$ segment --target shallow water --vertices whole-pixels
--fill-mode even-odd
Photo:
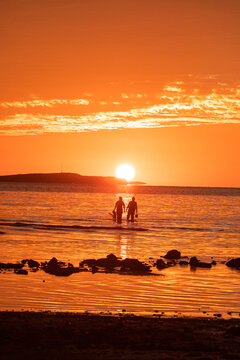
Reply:
[[[63,261],[69,261],[77,266],[80,261],[87,258],[99,258],[111,253],[123,258],[130,257],[148,261],[150,257],[157,259],[171,249],[177,249],[185,256],[195,256],[206,261],[211,261],[212,256],[218,264],[210,269],[198,269],[192,272],[189,267],[178,266],[159,271],[154,268],[154,276],[135,276],[112,274],[75,273],[66,279],[47,274],[41,271],[24,276],[8,273],[0,273],[0,309],[22,309],[76,311],[119,311],[123,310],[141,313],[151,313],[155,311],[170,313],[176,311],[189,314],[204,312],[239,313],[240,281],[240,272],[232,270],[220,263],[230,258],[240,256],[239,246],[240,232],[240,203],[236,191],[229,189],[224,194],[212,195],[202,195],[202,189],[192,195],[176,193],[163,193],[154,186],[151,194],[148,186],[146,194],[139,192],[136,196],[139,208],[139,219],[135,226],[149,229],[147,232],[128,230],[124,219],[124,230],[112,229],[73,228],[70,226],[95,226],[114,227],[109,213],[120,193],[97,192],[83,192],[89,189],[65,185],[60,186],[35,184],[0,184],[0,231],[6,232],[0,236],[0,262],[13,262],[31,258],[40,261],[50,260],[54,256]],[[120,189],[126,204],[133,194],[126,189]],[[29,226],[8,226],[9,223],[20,222]],[[49,224],[65,227],[48,228]]]

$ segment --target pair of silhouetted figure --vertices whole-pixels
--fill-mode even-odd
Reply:
[[[122,223],[122,215],[124,211],[125,213],[125,205],[123,201],[121,196],[120,196],[118,201],[115,204],[115,206],[113,212],[113,220],[120,224]],[[130,222],[128,221],[134,222],[135,215],[137,218],[138,216],[137,202],[136,202],[134,197],[132,197],[132,199],[128,204],[126,210],[127,208],[127,221]]]

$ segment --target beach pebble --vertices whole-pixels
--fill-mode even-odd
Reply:
[[[213,316],[218,317],[222,317],[222,314],[218,313],[214,314],[213,315]]]

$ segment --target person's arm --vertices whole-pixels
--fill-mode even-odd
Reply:
[[[125,203],[123,201],[123,207],[125,213]]]
[[[138,214],[138,210],[137,203],[136,201],[136,209],[135,207],[136,211],[136,214]]]

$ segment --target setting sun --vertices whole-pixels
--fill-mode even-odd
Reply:
[[[127,164],[120,164],[116,169],[116,177],[119,178],[125,179],[126,181],[130,181],[134,178],[135,174],[135,170],[131,165]]]

